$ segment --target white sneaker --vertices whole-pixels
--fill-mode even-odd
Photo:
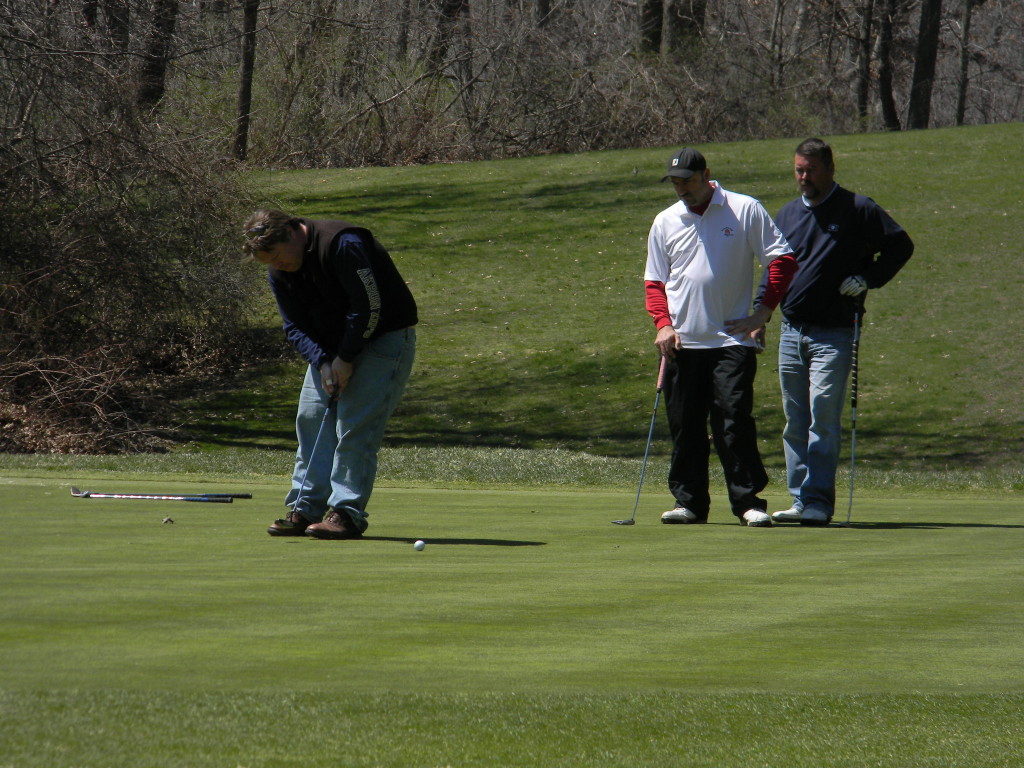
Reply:
[[[758,509],[750,509],[742,515],[743,524],[752,527],[771,527],[772,523],[772,519],[765,511]]]
[[[827,513],[821,510],[815,509],[806,509],[801,513],[800,520],[800,524],[804,526],[828,526],[832,517]]]
[[[699,519],[695,513],[684,507],[677,507],[673,509],[665,512],[661,516],[662,523],[669,524],[692,524],[704,522]]]
[[[801,519],[802,510],[792,506],[790,509],[774,512],[771,516],[772,521],[776,523],[799,523]]]

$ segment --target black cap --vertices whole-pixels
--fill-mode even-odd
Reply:
[[[687,179],[696,173],[702,172],[707,168],[705,157],[698,151],[691,148],[684,148],[669,159],[667,175],[661,179],[662,183],[671,177]]]

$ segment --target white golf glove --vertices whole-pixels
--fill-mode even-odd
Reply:
[[[862,275],[848,277],[841,285],[839,291],[842,295],[850,297],[856,297],[861,295],[867,291],[868,287],[865,279]]]

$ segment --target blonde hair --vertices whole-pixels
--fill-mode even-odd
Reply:
[[[246,221],[243,228],[243,234],[245,238],[242,248],[246,260],[251,260],[257,252],[270,250],[277,244],[286,242],[290,239],[292,231],[298,228],[300,224],[300,220],[281,211],[270,209],[262,209],[254,212]]]

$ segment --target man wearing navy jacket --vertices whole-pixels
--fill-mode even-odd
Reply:
[[[835,169],[831,147],[821,139],[809,138],[795,148],[794,173],[802,196],[786,204],[774,219],[796,254],[799,267],[780,306],[782,317],[779,346],[779,368],[786,423],[783,438],[792,507],[772,514],[773,522],[798,522],[803,525],[824,526],[832,520],[835,504],[835,478],[841,446],[841,419],[847,379],[851,369],[855,318],[862,317],[866,292],[886,285],[911,257],[914,247],[909,235],[873,200],[843,188],[834,181]]]
[[[300,219],[272,209],[254,212],[245,225],[245,253],[268,268],[268,276],[288,340],[309,364],[300,395],[296,423],[298,446],[291,488],[285,499],[289,512],[267,529],[272,536],[307,536],[326,539],[359,539],[367,526],[367,505],[376,476],[377,457],[387,421],[402,396],[413,366],[417,305],[390,256],[369,230],[341,221]]]

